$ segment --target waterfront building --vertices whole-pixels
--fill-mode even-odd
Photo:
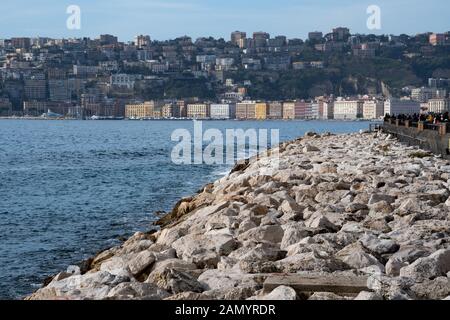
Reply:
[[[174,103],[166,103],[162,106],[161,111],[161,117],[164,118],[170,118],[174,117]]]
[[[268,117],[271,119],[282,119],[283,117],[283,111],[282,104],[279,102],[273,102],[269,103],[269,108]]]
[[[129,104],[125,105],[125,117],[131,119],[135,119],[152,118],[154,114],[154,109],[155,105],[154,101],[147,101],[143,103],[131,104]]]
[[[355,120],[363,117],[363,101],[359,100],[338,100],[334,102],[334,119],[343,120]]]
[[[283,119],[290,120],[295,119],[295,102],[283,102]]]
[[[449,112],[449,99],[430,99],[428,102],[428,112],[439,113]]]
[[[209,118],[210,114],[209,109],[209,105],[204,103],[195,103],[193,104],[188,104],[187,107],[187,117],[193,119],[205,119]]]
[[[316,102],[306,103],[306,111],[305,118],[308,119],[319,119],[319,103]]]
[[[334,101],[324,101],[323,104],[323,111],[322,118],[326,120],[334,119]]]
[[[210,107],[210,117],[213,119],[234,119],[236,115],[236,106],[235,104],[227,103],[224,103],[220,104],[211,104]]]
[[[244,102],[237,103],[236,106],[236,118],[241,120],[248,119],[256,119],[256,103],[253,101],[242,101]]]
[[[365,100],[363,104],[363,118],[366,119],[378,119],[384,116],[384,102],[376,100]]]
[[[391,115],[406,114],[419,114],[421,109],[421,103],[417,101],[409,100],[389,99],[385,101],[384,106],[384,113],[393,116]]]
[[[296,101],[295,104],[295,110],[294,108],[295,114],[295,119],[306,119],[306,108],[307,110],[306,102],[302,101]]]
[[[255,104],[255,115],[256,119],[260,120],[264,120],[267,119],[269,110],[268,109],[268,104],[264,102],[259,102]]]

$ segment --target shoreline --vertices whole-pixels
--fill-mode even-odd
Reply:
[[[284,300],[303,299],[347,300],[355,298],[364,300],[387,299],[442,299],[450,295],[448,274],[450,267],[450,205],[449,196],[450,167],[447,161],[413,147],[407,147],[383,133],[320,135],[310,133],[301,138],[280,144],[280,165],[277,169],[272,154],[238,163],[229,174],[205,186],[195,195],[179,200],[171,212],[161,218],[156,224],[162,228],[135,234],[121,245],[101,252],[77,267],[72,266],[45,282],[45,286],[25,299],[168,299],[172,300],[225,299],[239,300],[276,299]],[[346,278],[346,284],[365,283],[345,292],[332,288],[322,289],[319,279],[328,277],[332,283]],[[307,292],[300,284],[306,279],[315,279],[316,289]],[[276,277],[281,274],[292,276],[287,284]]]

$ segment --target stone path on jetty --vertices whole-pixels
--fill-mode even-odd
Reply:
[[[339,135],[307,133],[304,138],[281,144],[279,167],[274,153],[237,165],[229,175],[205,187],[195,196],[180,200],[172,211],[160,220],[161,229],[155,232],[137,233],[120,246],[102,252],[79,267],[72,266],[54,277],[28,299],[188,299],[313,300],[330,299],[334,300],[425,299],[450,299],[450,164],[439,157],[413,147],[404,146],[385,133],[362,133]]]

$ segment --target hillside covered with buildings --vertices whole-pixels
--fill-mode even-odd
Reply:
[[[352,34],[348,28],[339,27],[326,34],[317,31],[309,33],[308,39],[288,39],[284,36],[272,36],[265,32],[254,32],[251,36],[239,31],[232,32],[230,39],[199,38],[194,40],[187,36],[167,41],[152,41],[150,36],[139,35],[131,42],[125,43],[110,35],[102,35],[97,39],[16,38],[0,40],[0,116],[19,116],[38,117],[49,112],[68,118],[112,117],[121,118],[169,118],[312,119],[316,118],[335,119],[379,118],[386,113],[417,113],[421,111],[446,112],[449,108],[448,92],[450,81],[450,33],[441,34],[429,33],[414,35],[384,36]]]

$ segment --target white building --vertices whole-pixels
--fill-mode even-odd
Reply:
[[[368,100],[363,102],[363,118],[366,119],[378,119],[384,116],[384,102],[375,100]]]
[[[217,58],[216,61],[216,69],[225,71],[231,69],[231,68],[234,64],[234,59],[232,58]]]
[[[334,102],[334,119],[343,120],[354,120],[363,117],[363,101],[359,100],[338,100]]]
[[[450,111],[449,108],[449,100],[447,99],[430,99],[428,102],[428,109],[427,107],[428,112],[441,113],[442,113]]]
[[[235,118],[236,110],[236,105],[234,104],[211,104],[210,109],[210,117],[213,119],[233,119]]]
[[[384,106],[384,113],[387,114],[391,115],[408,114],[419,114],[421,109],[421,103],[417,101],[409,100],[408,100],[389,99],[385,101]]]
[[[124,87],[128,89],[130,89],[134,88],[135,80],[135,76],[126,74],[112,74],[110,78],[110,83],[112,86],[119,87]]]

